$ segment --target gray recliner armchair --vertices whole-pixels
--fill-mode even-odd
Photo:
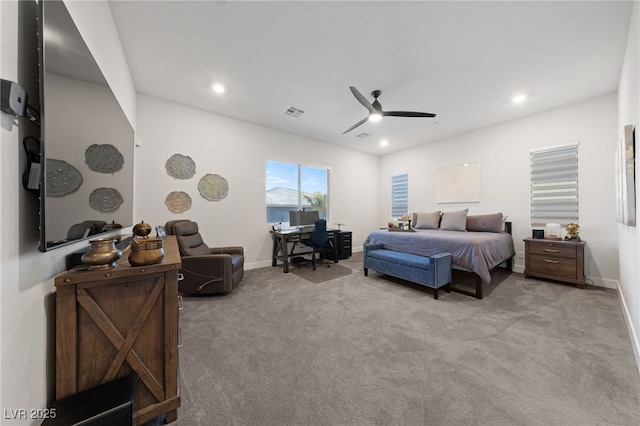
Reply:
[[[239,246],[223,247],[208,247],[204,242],[199,232],[198,223],[188,220],[168,221],[165,227],[167,234],[176,236],[180,252],[182,264],[181,272],[184,278],[178,283],[179,291],[187,294],[200,295],[222,293],[229,293],[242,280],[244,273],[244,248]]]

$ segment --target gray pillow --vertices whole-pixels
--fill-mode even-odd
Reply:
[[[435,211],[433,212],[417,212],[413,214],[413,228],[418,229],[438,229],[440,221],[441,211]]]
[[[484,232],[491,232],[498,233],[503,231],[503,217],[502,213],[495,213],[497,214],[475,215],[471,215],[467,216],[466,221],[466,227],[467,231]]]
[[[468,209],[463,210],[450,212],[443,212],[440,225],[440,229],[446,230],[461,231],[466,231],[466,220]]]

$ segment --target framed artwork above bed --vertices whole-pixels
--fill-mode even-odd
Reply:
[[[440,168],[437,170],[437,203],[480,202],[480,162],[474,162]]]

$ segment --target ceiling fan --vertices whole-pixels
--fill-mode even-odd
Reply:
[[[381,95],[381,90],[375,90],[370,94],[375,98],[372,104],[353,86],[349,87],[355,97],[363,106],[369,110],[369,115],[342,133],[344,134],[358,127],[368,120],[374,121],[378,121],[384,116],[407,117],[435,117],[436,114],[420,112],[400,111],[383,111],[382,107],[377,98]]]

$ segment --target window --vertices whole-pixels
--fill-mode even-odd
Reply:
[[[543,226],[547,223],[558,223],[562,225],[578,221],[578,142],[568,145],[531,151],[530,155],[531,165],[531,226]]]
[[[328,169],[269,160],[266,163],[266,218],[268,223],[289,222],[289,210],[318,210],[320,218],[327,219],[328,195]]]
[[[408,214],[408,173],[391,175],[391,219],[399,219],[404,215]]]

